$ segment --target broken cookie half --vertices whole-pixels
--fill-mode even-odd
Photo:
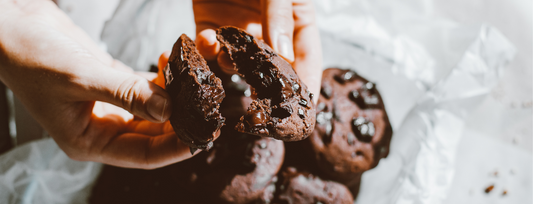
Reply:
[[[220,135],[220,128],[224,125],[225,119],[219,112],[220,105],[225,96],[225,92],[220,79],[214,75],[209,68],[205,60],[199,53],[193,41],[183,33],[174,45],[167,66],[164,71],[166,90],[171,97],[172,113],[169,120],[174,130],[181,141],[188,145],[193,153],[198,149],[209,150],[212,146],[214,140]]]
[[[255,38],[243,30],[232,26],[226,26],[217,29],[217,39],[222,44],[222,49],[228,53],[233,63],[235,68],[241,76],[245,78],[246,82],[252,86],[257,97],[251,104],[247,112],[240,120],[236,127],[238,131],[255,135],[271,137],[285,141],[298,141],[304,139],[314,131],[315,123],[315,109],[312,100],[313,94],[309,92],[306,85],[302,82],[290,64],[277,54],[267,45],[261,40]]]

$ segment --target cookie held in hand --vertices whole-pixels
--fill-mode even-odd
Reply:
[[[225,92],[220,79],[214,75],[209,68],[205,60],[199,53],[193,41],[184,34],[182,34],[173,47],[167,66],[164,71],[166,89],[171,97],[172,114],[169,120],[179,139],[191,148],[191,153],[193,153],[198,149],[209,150],[220,133],[220,128],[224,125],[225,119],[219,112],[220,105],[225,96]]]
[[[241,132],[261,136],[266,136],[285,141],[297,141],[302,140],[312,133],[315,125],[315,109],[312,100],[313,94],[309,92],[306,85],[302,82],[290,64],[272,50],[268,45],[242,30],[235,27],[228,26],[217,29],[217,39],[221,44],[224,51],[228,53],[238,73],[252,86],[257,97],[251,104],[246,113],[240,120],[236,127],[237,130]]]

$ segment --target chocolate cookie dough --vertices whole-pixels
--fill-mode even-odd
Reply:
[[[374,83],[370,82],[352,71],[335,68],[331,68],[323,71],[322,86],[317,107],[317,125],[313,134],[309,138],[319,167],[325,178],[335,180],[348,186],[356,196],[361,174],[365,171],[375,167],[381,158],[388,156],[390,142],[392,134],[392,129],[380,95]]]
[[[293,204],[307,204],[311,203],[316,204],[316,203],[327,204],[353,204],[354,200],[349,190],[342,184],[332,181],[326,181],[306,172],[299,172],[294,168],[289,167],[284,171],[282,173],[282,180],[279,186],[279,192],[276,192],[276,196],[275,200],[280,203]]]
[[[315,124],[315,110],[312,101],[313,94],[308,91],[307,87],[299,78],[290,64],[277,54],[267,45],[263,41],[259,40],[242,30],[237,28],[228,26],[217,29],[217,38],[221,43],[222,49],[228,53],[237,71],[253,88],[258,98],[252,102],[245,115],[240,120],[236,127],[238,131],[255,135],[271,137],[286,141],[296,141],[304,139],[313,131]]]
[[[198,149],[208,150],[212,147],[214,139],[218,136],[220,128],[224,125],[225,118],[220,114],[219,109],[221,103],[225,96],[225,92],[221,84],[221,80],[212,73],[203,57],[199,54],[193,41],[184,34],[182,34],[173,47],[167,67],[164,70],[166,86],[167,91],[171,97],[172,109],[172,114],[170,118],[170,122],[174,130],[181,141],[188,145],[193,153]]]

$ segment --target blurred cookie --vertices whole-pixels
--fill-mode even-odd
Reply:
[[[381,158],[388,156],[390,142],[392,134],[392,129],[380,95],[374,83],[370,82],[352,71],[335,68],[331,68],[323,71],[322,85],[317,107],[317,124],[314,132],[309,138],[320,171],[325,177],[342,183],[351,188],[353,193],[358,186],[361,174],[365,171],[375,167]]]
[[[295,168],[289,167],[282,172],[282,179],[279,188],[279,192],[276,192],[276,196],[275,200],[280,203],[293,204],[307,204],[311,203],[316,204],[316,203],[327,204],[353,204],[354,200],[349,190],[342,184],[332,181],[326,181],[306,172],[298,172]]]

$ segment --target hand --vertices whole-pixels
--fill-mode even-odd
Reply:
[[[57,7],[51,0],[0,0],[0,80],[6,84],[22,102],[33,116],[53,138],[59,146],[69,157],[77,160],[94,161],[125,167],[151,169],[180,161],[190,157],[189,148],[180,142],[168,122],[161,123],[168,120],[171,112],[168,94],[159,86],[136,74],[132,70],[100,50],[84,32],[73,24]],[[143,118],[146,120],[134,120],[132,114]],[[167,53],[162,59],[162,64],[166,64]]]
[[[221,68],[228,73],[235,73],[228,55],[220,50],[220,45],[216,39],[215,29],[222,26],[231,25],[241,28],[258,38],[263,39],[268,44],[279,54],[292,64],[295,70],[302,80],[316,96],[320,90],[322,70],[322,56],[318,31],[315,21],[313,4],[311,0],[217,0],[193,0],[193,5],[197,34],[196,43],[200,52],[206,59],[211,60],[217,59]],[[319,97],[313,97],[315,104]]]

